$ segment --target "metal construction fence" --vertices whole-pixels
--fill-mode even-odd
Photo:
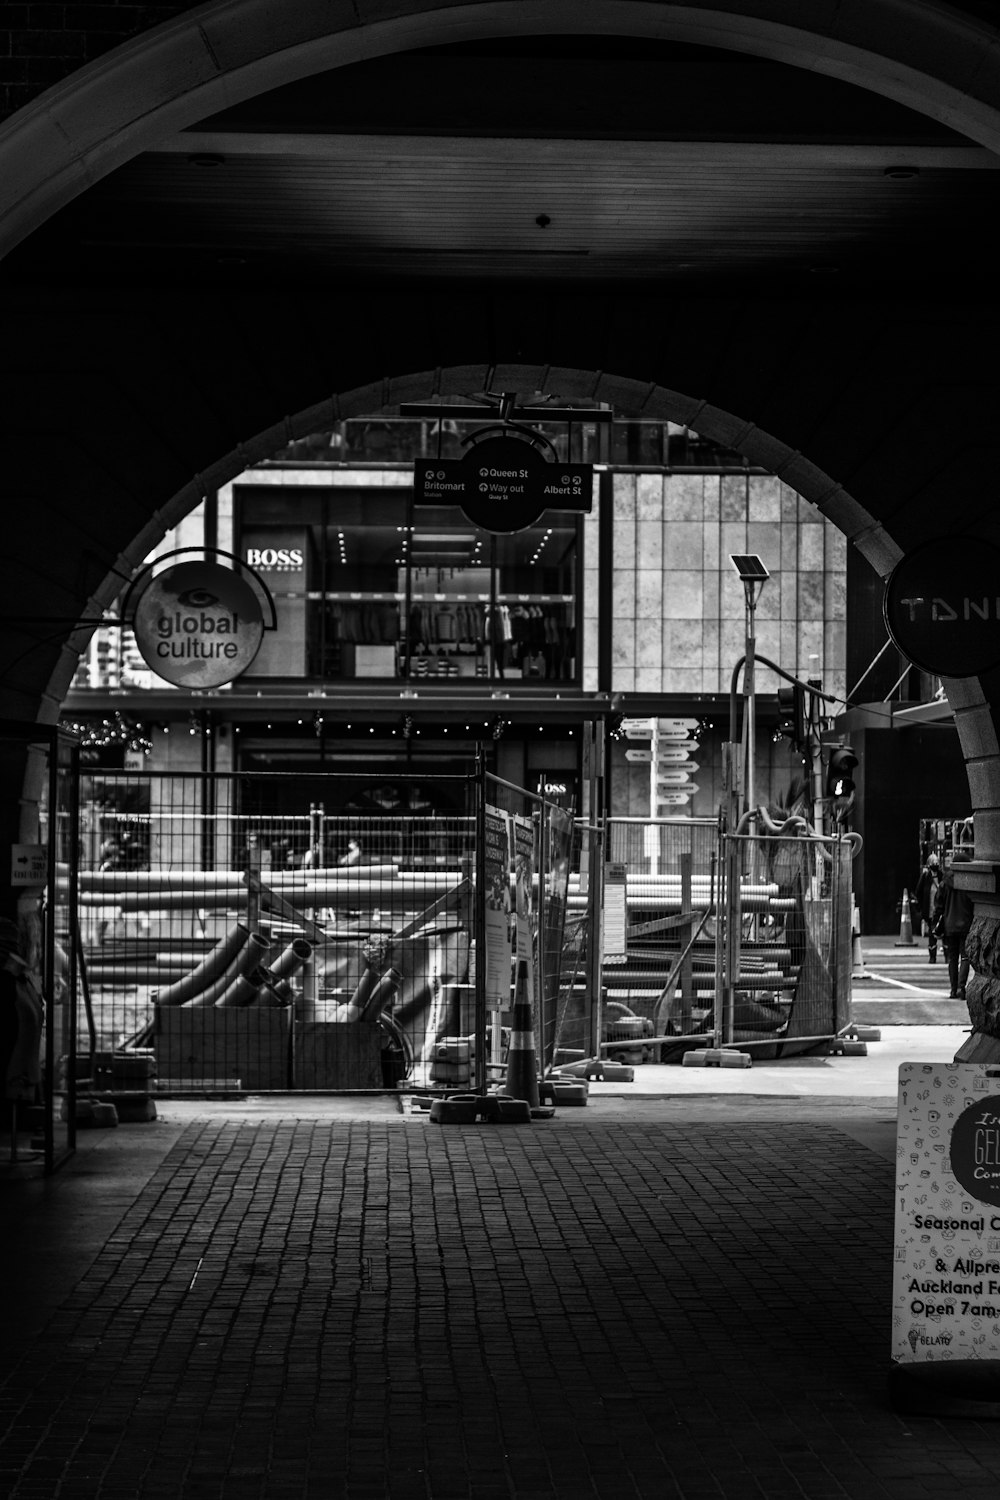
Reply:
[[[78,929],[80,971],[78,1032],[92,1053],[146,1057],[161,1090],[373,1089],[429,1080],[439,1037],[469,1033],[476,789],[475,778],[393,778],[403,809],[327,815],[321,802],[300,810],[297,777],[277,773],[218,775],[109,772],[82,777]],[[461,812],[430,817],[404,810],[432,779]],[[347,800],[334,772],[327,780],[331,806]]]
[[[487,1004],[494,1043],[490,1061],[495,1068],[503,1048],[496,1043],[492,1027],[504,1025],[510,996],[519,981],[528,988],[534,1022],[536,1056],[543,1069],[551,1068],[562,1054],[582,1055],[588,1030],[587,966],[589,919],[588,904],[579,898],[583,827],[572,813],[539,795],[487,774],[484,926]]]
[[[762,1061],[821,1049],[841,1035],[851,1024],[852,840],[846,839],[725,834],[714,823],[611,820],[608,829],[609,860],[625,865],[625,942],[605,945],[602,968],[604,1052],[619,1061],[679,1061],[685,1051],[708,1046],[737,1044]]]
[[[59,865],[60,948],[71,955],[76,1043],[72,1074],[88,1082],[154,1077],[160,1091],[457,1090],[503,1083],[518,996],[530,1005],[539,1072],[596,1054],[632,1063],[679,1061],[692,1048],[737,1041],[782,1056],[837,1036],[850,1020],[852,846],[845,840],[725,835],[712,819],[612,819],[591,827],[546,798],[483,772],[464,777],[396,779],[384,809],[351,811],[345,777],[310,778],[308,803],[296,777],[285,774],[83,772],[78,787],[79,859]],[[436,801],[454,810],[429,816],[416,807],[433,779]]]

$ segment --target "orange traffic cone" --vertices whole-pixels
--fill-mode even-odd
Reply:
[[[518,964],[516,987],[508,1052],[505,1091],[511,1098],[526,1101],[533,1108],[538,1108],[540,1103],[534,1032],[526,962],[522,959]]]
[[[912,927],[912,920],[908,890],[904,888],[902,897],[901,910],[900,935],[895,946],[911,946],[914,942]]]

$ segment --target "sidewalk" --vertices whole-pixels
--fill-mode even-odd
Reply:
[[[0,1481],[15,1500],[145,1500],[149,1496],[260,1500],[622,1500],[626,1497],[894,1500],[997,1494],[1000,1446],[990,1424],[903,1418],[886,1403],[891,1288],[895,1082],[898,1059],[953,1055],[952,1028],[902,1028],[859,1058],[800,1060],[742,1070],[638,1068],[639,1085],[593,1084],[588,1104],[524,1126],[437,1126],[390,1095],[161,1102],[158,1122],[82,1134],[78,1158],[49,1182],[0,1178],[6,1306],[0,1368]]]

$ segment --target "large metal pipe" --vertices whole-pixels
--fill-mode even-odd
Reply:
[[[247,1008],[255,1002],[263,985],[263,977],[252,976],[245,974],[238,974],[229,986],[214,1002],[214,1008]]]
[[[276,980],[284,979],[301,969],[311,956],[313,951],[313,945],[304,938],[297,937],[288,945],[273,964],[268,965],[269,975]]]
[[[214,1006],[216,1002],[229,988],[238,977],[248,975],[262,962],[271,945],[262,934],[250,932],[242,947],[222,974],[212,983],[184,1003],[189,1008],[198,1008]]]
[[[274,895],[293,909],[302,910],[330,907],[350,910],[376,907],[387,910],[409,910],[417,903],[426,903],[453,888],[447,878],[431,876],[421,878],[420,884],[391,881],[385,884],[368,882],[319,884],[308,887],[274,887]],[[246,888],[205,887],[196,889],[149,890],[144,892],[128,891],[116,894],[114,901],[91,896],[83,904],[113,906],[123,913],[230,908],[245,906],[249,894]],[[266,905],[268,890],[266,885],[261,892],[261,900]]]
[[[249,931],[241,922],[233,924],[210,952],[185,976],[164,988],[154,992],[152,997],[155,1003],[170,1006],[183,1004],[220,976],[239,953],[249,937]]]
[[[209,906],[246,906],[248,891],[244,886],[206,885],[197,889],[170,891],[122,891],[116,895],[91,893],[81,898],[81,906],[109,906],[120,912],[168,912],[172,910],[187,910],[195,912]]]
[[[243,871],[178,869],[164,870],[133,870],[82,871],[79,877],[79,890],[82,895],[99,894],[105,897],[126,893],[207,888],[236,890],[247,885]],[[260,873],[261,884],[283,891],[316,883],[318,877],[325,884],[349,885],[397,879],[397,867],[392,863],[327,870],[318,873],[265,868]],[[68,891],[68,881],[64,880],[58,883]],[[419,873],[414,879],[424,879]]]
[[[303,939],[295,939],[286,948],[272,966],[259,966],[250,972],[238,975],[229,987],[215,1002],[215,1008],[281,1007],[288,1001],[276,988],[307,961],[312,952],[312,945]]]

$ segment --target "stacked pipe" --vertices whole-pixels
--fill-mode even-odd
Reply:
[[[259,1004],[274,1005],[284,1004],[287,997],[280,988],[294,973],[305,965],[312,953],[312,945],[302,937],[293,938],[269,966],[265,960],[273,944],[263,934],[251,931],[241,923],[235,923],[211,952],[187,975],[153,994],[154,1004],[169,1007],[185,1006],[191,1009],[209,1007],[226,1008]]]
[[[668,914],[681,912],[684,908],[680,875],[629,875],[626,886],[626,900],[628,908]],[[790,909],[791,902],[780,897],[778,884],[767,882],[741,884],[740,901],[743,912],[781,912]],[[687,909],[700,912],[714,905],[711,876],[692,876],[690,902]],[[579,876],[570,876],[567,901],[569,909],[583,910],[587,907],[588,895],[580,890]]]
[[[266,887],[296,909],[377,907],[393,912],[424,904],[453,888],[462,878],[458,872],[437,871],[402,873],[393,864],[311,872],[267,870]],[[116,906],[122,913],[246,907],[250,893],[244,874],[238,871],[84,871],[79,878],[79,900],[82,906]],[[68,895],[68,884],[59,883],[60,895]]]

